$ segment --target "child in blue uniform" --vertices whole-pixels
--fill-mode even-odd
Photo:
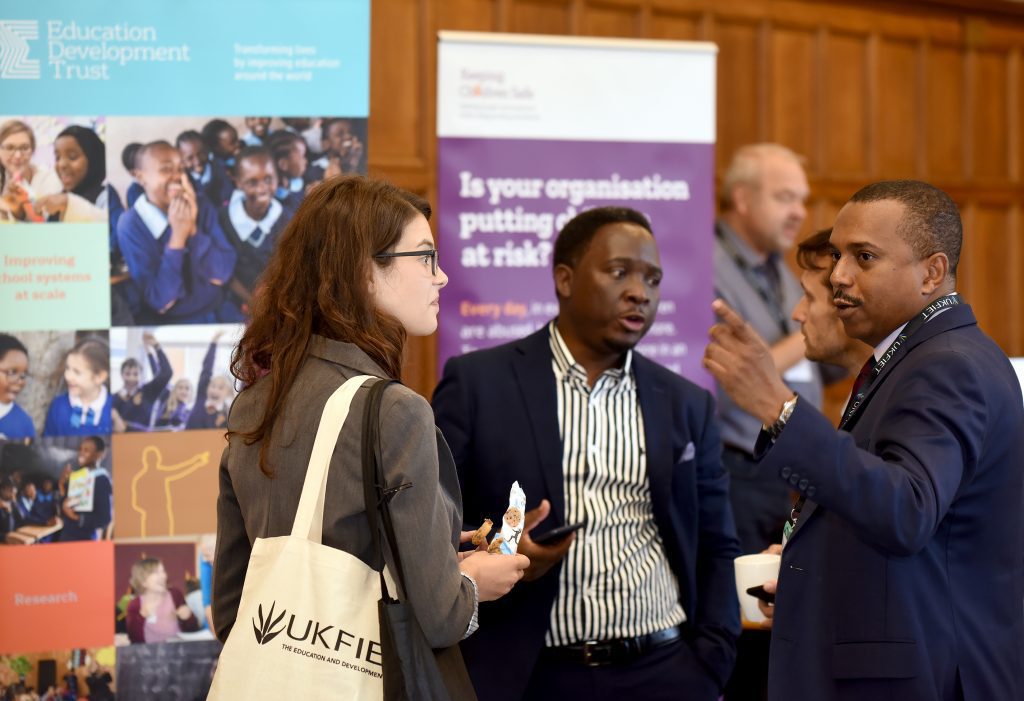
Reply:
[[[107,385],[109,377],[109,346],[103,338],[93,336],[82,340],[69,351],[65,360],[64,380],[68,390],[54,398],[47,414],[43,431],[44,436],[108,434],[112,431],[111,412],[112,401]]]
[[[186,429],[212,429],[226,426],[233,390],[230,380],[224,375],[212,376],[217,342],[224,332],[217,332],[213,338],[204,359],[197,391],[197,398],[187,423]]]
[[[234,167],[235,159],[240,150],[242,145],[239,139],[237,130],[223,119],[213,119],[206,123],[201,131],[204,142],[214,160],[220,160],[229,171]]]
[[[101,465],[105,452],[106,442],[99,436],[86,436],[79,444],[78,461],[79,468],[88,468],[94,477],[93,498],[92,511],[79,513],[66,497],[62,504],[62,515],[64,526],[60,533],[60,542],[99,540],[103,531],[111,523],[113,515],[112,485],[111,476]]]
[[[173,372],[169,361],[152,333],[145,332],[142,337],[154,378],[140,387],[140,379],[142,368],[138,360],[134,358],[128,358],[121,364],[121,374],[124,387],[114,395],[113,407],[128,431],[148,431],[151,427],[151,416],[154,404],[170,382]]]
[[[154,412],[154,427],[161,430],[181,430],[185,428],[191,411],[192,387],[191,381],[186,378],[179,378],[171,390],[162,393]]]
[[[278,186],[274,196],[293,211],[297,208],[304,196],[307,186],[305,177],[308,167],[308,150],[305,140],[299,135],[291,131],[281,130],[276,132],[270,137],[268,144],[278,176]]]
[[[146,145],[140,153],[139,181],[146,193],[122,216],[118,226],[118,241],[132,278],[142,296],[141,308],[136,317],[136,323],[212,323],[222,321],[238,321],[243,319],[238,308],[225,299],[224,286],[230,279],[236,262],[236,252],[226,240],[217,220],[216,210],[202,197],[197,197],[185,172],[180,153],[167,142],[157,141]]]
[[[10,440],[22,440],[36,438],[36,432],[30,416],[16,402],[17,397],[26,386],[29,362],[26,348],[17,338],[8,334],[0,333],[0,437]]]
[[[241,135],[241,141],[248,146],[259,146],[264,145],[267,138],[271,121],[271,117],[244,117],[244,121],[247,131]]]
[[[176,139],[176,144],[196,192],[201,193],[216,207],[227,201],[233,189],[233,185],[228,174],[226,167],[221,159],[214,159],[200,133],[194,130],[188,130],[179,134]]]
[[[227,238],[236,251],[237,260],[230,286],[230,290],[243,310],[247,309],[255,289],[258,277],[263,272],[280,235],[294,214],[274,197],[278,185],[277,174],[269,151],[262,147],[245,147],[236,160],[233,176],[237,188],[233,193],[229,202],[219,210],[218,219]]]

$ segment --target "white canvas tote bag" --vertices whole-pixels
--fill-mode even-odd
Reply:
[[[380,575],[355,556],[322,544],[322,523],[329,462],[356,390],[373,377],[365,374],[346,381],[327,401],[319,424],[291,534],[287,536],[256,539],[250,558],[235,623],[223,648],[208,699],[217,701],[303,699],[383,699],[383,685],[378,603],[381,597]]]

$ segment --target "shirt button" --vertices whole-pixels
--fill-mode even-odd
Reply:
[[[792,474],[789,479],[789,482],[791,486],[797,486],[800,480],[798,475],[796,474]]]
[[[781,467],[780,474],[783,479],[788,478],[792,472],[792,468],[788,466]]]
[[[801,479],[799,482],[798,487],[800,491],[805,491],[808,487],[810,482],[806,479]]]
[[[816,491],[816,487],[812,485],[806,489],[806,494],[808,497],[812,497],[815,495]]]

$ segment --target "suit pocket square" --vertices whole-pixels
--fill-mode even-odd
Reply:
[[[692,441],[687,443],[684,449],[678,462],[681,463],[695,459],[696,451],[695,446]]]

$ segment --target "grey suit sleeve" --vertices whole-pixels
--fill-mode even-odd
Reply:
[[[411,482],[412,487],[398,492],[390,505],[407,587],[406,599],[410,602],[429,644],[436,648],[452,646],[466,635],[474,610],[473,585],[460,574],[456,550],[453,544],[453,526],[450,506],[440,488],[438,455],[433,413],[425,400],[410,391],[390,390],[384,394],[381,413],[381,434],[383,469],[388,486]],[[394,570],[389,551],[385,551],[387,563]]]
[[[223,452],[219,472],[220,489],[217,504],[217,531],[212,598],[212,613],[216,635],[221,641],[225,641],[236,619],[251,548],[239,506],[227,467],[230,444]]]

